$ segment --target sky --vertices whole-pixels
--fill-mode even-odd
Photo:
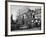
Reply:
[[[39,6],[28,6],[16,5],[11,5],[11,9],[10,7],[11,10],[10,11],[13,16],[13,20],[17,20],[16,19],[19,14],[19,12],[22,13],[27,12],[29,8],[30,9],[32,10],[39,9],[41,7]]]

